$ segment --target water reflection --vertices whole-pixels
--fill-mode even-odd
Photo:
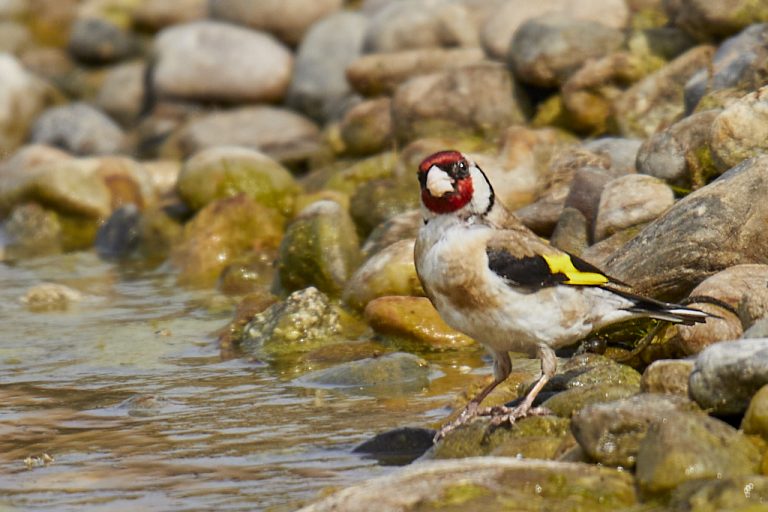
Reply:
[[[483,366],[475,355],[467,362],[447,353],[429,356],[439,378],[434,378],[426,389],[398,396],[379,397],[292,387],[290,377],[264,364],[242,358],[222,360],[215,345],[215,333],[229,320],[231,301],[215,292],[180,289],[166,271],[106,264],[87,252],[0,266],[0,327],[0,468],[0,504],[26,509],[69,510],[206,509],[229,510],[289,510],[318,496],[320,491],[391,471],[350,451],[373,433],[404,425],[425,425],[442,416],[447,398],[466,381],[464,365]],[[40,282],[58,282],[82,292],[84,298],[64,311],[32,312],[17,299]],[[47,454],[55,459],[50,463],[28,465],[24,460]]]

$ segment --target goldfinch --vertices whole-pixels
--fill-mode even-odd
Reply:
[[[685,324],[707,321],[708,313],[640,296],[627,291],[629,287],[590,264],[550,245],[527,228],[499,202],[487,177],[477,165],[457,151],[441,151],[426,158],[418,167],[423,221],[415,247],[415,267],[424,290],[446,323],[484,345],[494,359],[494,381],[471,400],[456,420],[442,427],[435,440],[479,414],[490,414],[494,425],[547,411],[531,407],[537,395],[556,371],[557,364],[554,349],[571,345],[596,330],[612,324],[636,318],[647,317]],[[510,351],[524,352],[540,357],[542,374],[519,406],[479,410],[479,404],[493,389],[507,378],[511,371]]]

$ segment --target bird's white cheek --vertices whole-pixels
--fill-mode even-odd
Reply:
[[[429,170],[427,176],[426,186],[431,195],[435,197],[441,197],[446,194],[453,191],[453,181],[448,174],[436,166],[432,166]]]

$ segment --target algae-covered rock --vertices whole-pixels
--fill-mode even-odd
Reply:
[[[694,411],[698,409],[696,404],[685,398],[673,395],[651,394],[643,393],[619,401],[594,404],[584,407],[573,416],[571,428],[575,438],[592,459],[603,464],[630,468],[634,466],[639,445],[646,434],[651,423],[661,421],[682,411]]]
[[[386,150],[392,140],[391,98],[377,98],[362,102],[349,109],[345,114],[340,124],[341,137],[344,142],[344,152],[353,155],[367,155]]]
[[[559,393],[544,401],[541,405],[551,411],[558,416],[568,418],[574,413],[589,405],[618,400],[632,396],[639,392],[639,386],[616,385],[604,383],[587,386],[582,388],[573,388]]]
[[[202,150],[186,161],[178,178],[177,188],[181,197],[191,208],[198,210],[215,200],[243,193],[260,204],[275,209],[285,215],[289,215],[292,210],[294,198],[299,189],[291,174],[281,165],[266,155],[255,150],[239,147],[225,146]]]
[[[358,187],[350,202],[350,212],[359,229],[363,234],[367,235],[377,226],[383,222],[401,213],[418,208],[419,204],[419,190],[413,181],[400,178],[391,178],[387,179],[373,180]]]
[[[208,285],[213,283],[227,265],[246,254],[253,252],[275,250],[280,242],[283,222],[282,217],[275,211],[259,204],[245,194],[215,200],[198,212],[193,219],[184,226],[182,238],[172,250],[171,261],[179,271],[179,280],[184,283],[199,285]]]
[[[705,409],[720,414],[740,414],[746,410],[751,399],[758,390],[768,383],[768,338],[719,342],[708,347],[698,355],[689,383],[691,397]]]
[[[31,288],[19,299],[32,311],[39,312],[55,310],[66,310],[73,304],[83,300],[83,293],[68,286],[56,283],[42,283]]]
[[[741,427],[745,434],[752,434],[761,436],[763,439],[768,440],[768,385],[763,385],[752,398],[742,421]]]
[[[379,395],[396,395],[415,392],[425,388],[429,383],[429,368],[427,362],[411,354],[400,352],[396,352],[386,355],[344,363],[328,368],[307,373],[294,380],[294,384],[315,388],[333,388]]]
[[[636,462],[636,478],[641,489],[649,494],[667,493],[687,481],[706,478],[726,478],[759,473],[761,458],[760,450],[748,438],[726,423],[702,414],[688,413],[678,413],[653,422],[639,447]]]
[[[453,430],[437,443],[431,457],[438,459],[463,458],[486,455],[511,456],[527,458],[552,459],[561,443],[569,434],[570,420],[554,416],[532,416],[518,420],[514,424],[492,427],[488,418],[481,418]]]
[[[369,181],[391,177],[395,168],[397,161],[397,155],[393,152],[385,152],[369,157],[339,171],[333,173],[324,184],[325,188],[341,192],[352,196],[359,186]]]
[[[670,508],[684,512],[716,512],[725,511],[758,512],[765,508],[765,504],[768,499],[768,477],[753,475],[736,477],[707,479],[709,480],[694,481],[682,485],[673,492],[670,502]]]
[[[314,203],[307,207],[288,226],[279,250],[277,283],[286,291],[298,290],[312,285],[324,292],[334,296],[340,295],[347,280],[360,263],[360,251],[355,226],[349,215],[339,204],[332,201],[323,200]]]
[[[638,502],[632,477],[629,473],[587,464],[526,460],[508,457],[478,458],[428,462],[407,467],[401,471],[344,489],[300,510],[304,512],[319,512],[345,510],[366,510],[372,512],[396,511],[405,512],[415,511],[426,512],[457,509],[468,510],[501,510],[525,506],[527,510],[539,511],[554,510],[565,512],[575,512],[580,510],[611,511],[630,508]]]
[[[27,203],[16,206],[9,214],[2,226],[3,239],[0,260],[14,260],[60,253],[64,249],[63,245],[62,224],[59,216],[55,212],[45,208],[36,203]]]
[[[659,218],[649,224],[634,238],[613,255],[603,268],[608,274],[633,285],[637,292],[664,297],[679,297],[707,277],[720,270],[742,263],[768,263],[768,239],[764,227],[768,212],[768,204],[761,199],[768,191],[768,182],[764,179],[768,163],[768,157],[761,156],[744,162],[721,176],[716,180],[679,201]]]
[[[343,296],[345,303],[356,309],[361,310],[371,301],[378,297],[397,295],[414,296],[423,296],[424,293],[416,272],[413,257],[413,253],[415,241],[411,238],[393,243],[370,258],[358,268],[345,285]]]
[[[395,340],[417,349],[438,350],[457,349],[472,345],[474,341],[467,336],[451,328],[445,323],[429,300],[423,297],[397,297],[391,296],[377,298],[368,303],[365,309],[365,318],[375,331],[386,336],[394,336]]]
[[[688,390],[688,383],[691,371],[693,370],[694,362],[690,360],[676,359],[663,359],[652,362],[643,372],[641,382],[641,390],[646,393],[660,393],[676,395],[687,397],[689,393]]]
[[[285,355],[308,352],[321,346],[336,343],[342,329],[338,313],[325,295],[315,288],[310,287],[294,292],[283,300],[270,306],[254,316],[244,329],[240,345],[244,351],[271,358],[277,358]]]

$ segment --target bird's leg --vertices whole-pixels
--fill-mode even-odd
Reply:
[[[543,407],[539,407],[533,408],[532,405],[537,396],[549,380],[555,375],[557,367],[557,360],[554,351],[549,347],[545,345],[539,345],[538,354],[541,360],[541,366],[542,374],[521,404],[512,408],[501,406],[491,408],[488,413],[491,417],[491,424],[497,426],[506,422],[513,423],[517,420],[530,415],[544,415],[551,414],[551,411]]]
[[[454,430],[458,427],[468,422],[478,415],[478,411],[480,403],[500,384],[508,377],[511,372],[511,361],[507,352],[494,353],[494,380],[469,401],[457,418],[441,427],[434,437],[434,442],[436,443],[450,432]]]

